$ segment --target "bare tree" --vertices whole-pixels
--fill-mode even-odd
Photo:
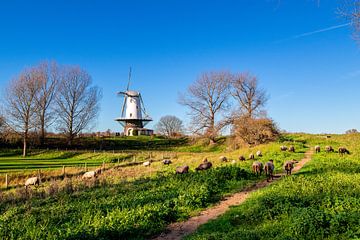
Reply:
[[[344,18],[349,21],[348,25],[349,24],[352,26],[353,30],[353,35],[355,39],[355,40],[359,42],[360,38],[359,33],[360,35],[360,0],[341,0],[339,6],[337,10],[337,13]]]
[[[55,62],[50,63],[44,62],[35,68],[39,75],[39,85],[40,87],[39,92],[36,98],[37,110],[37,115],[39,123],[40,133],[40,144],[43,145],[45,138],[45,132],[46,128],[50,126],[53,122],[54,116],[54,111],[51,107],[54,101],[56,91],[56,87],[59,81],[59,68]]]
[[[256,77],[248,73],[241,73],[232,76],[231,85],[231,94],[239,104],[239,114],[235,114],[238,115],[245,116],[251,118],[253,118],[259,114],[266,103],[268,99],[266,92],[258,86],[258,81]]]
[[[359,133],[357,129],[350,129],[346,131],[345,134],[352,134]]]
[[[22,135],[23,141],[23,156],[25,157],[27,154],[27,146],[29,135],[29,131],[35,127],[36,123],[36,103],[35,99],[39,91],[39,73],[33,69],[29,69],[21,73],[19,77],[12,80],[6,90],[5,100],[6,104],[5,109],[6,107],[7,124],[14,130]]]
[[[210,143],[214,143],[215,139],[219,132],[224,126],[223,122],[219,118],[221,113],[228,108],[229,84],[230,78],[230,74],[226,72],[211,72],[209,73],[205,73],[192,84],[189,87],[186,94],[180,96],[179,103],[185,106],[190,110],[188,113],[191,117],[192,121],[191,123],[192,127],[192,131],[196,134],[202,134],[210,139]]]
[[[183,129],[183,123],[180,119],[175,116],[168,115],[160,118],[159,122],[156,124],[155,128],[157,132],[163,135],[165,135],[169,137],[173,137],[182,133]]]
[[[77,67],[68,66],[63,68],[56,97],[58,122],[57,123],[58,128],[61,132],[66,133],[68,145],[72,145],[73,140],[78,133],[89,127],[97,117],[100,107],[101,92],[99,88],[95,86],[91,86],[92,80],[90,75],[85,71]]]

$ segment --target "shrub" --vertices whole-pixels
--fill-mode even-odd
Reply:
[[[257,145],[265,143],[276,140],[279,135],[279,132],[275,124],[272,119],[266,118],[261,118],[257,119],[246,117],[239,117],[234,122],[234,132],[236,141],[238,144]]]

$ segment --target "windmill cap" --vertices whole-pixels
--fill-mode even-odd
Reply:
[[[129,90],[125,92],[126,94],[127,95],[133,97],[138,97],[139,96],[139,92],[130,90]]]

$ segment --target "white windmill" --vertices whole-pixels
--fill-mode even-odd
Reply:
[[[128,83],[126,91],[117,92],[119,93],[117,94],[124,97],[121,113],[121,117],[114,120],[117,121],[124,127],[124,135],[126,136],[145,135],[149,135],[153,134],[153,130],[144,128],[146,124],[153,120],[146,112],[142,98],[140,92],[129,90],[131,77],[131,69],[130,67]]]

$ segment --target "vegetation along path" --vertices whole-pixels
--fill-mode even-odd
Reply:
[[[249,196],[253,192],[259,189],[267,186],[272,183],[265,180],[263,180],[244,190],[238,193],[232,195],[228,197],[215,206],[210,208],[203,211],[197,216],[195,216],[187,220],[188,221],[174,223],[169,225],[164,233],[153,239],[156,240],[176,240],[181,239],[186,236],[194,232],[200,225],[204,224],[210,220],[214,219],[223,214],[228,210],[230,206],[238,205],[243,203]],[[304,158],[296,164],[292,172],[297,172],[309,161],[310,161],[313,154],[313,150],[309,149],[305,154]],[[275,181],[285,174],[283,173],[275,175]]]

